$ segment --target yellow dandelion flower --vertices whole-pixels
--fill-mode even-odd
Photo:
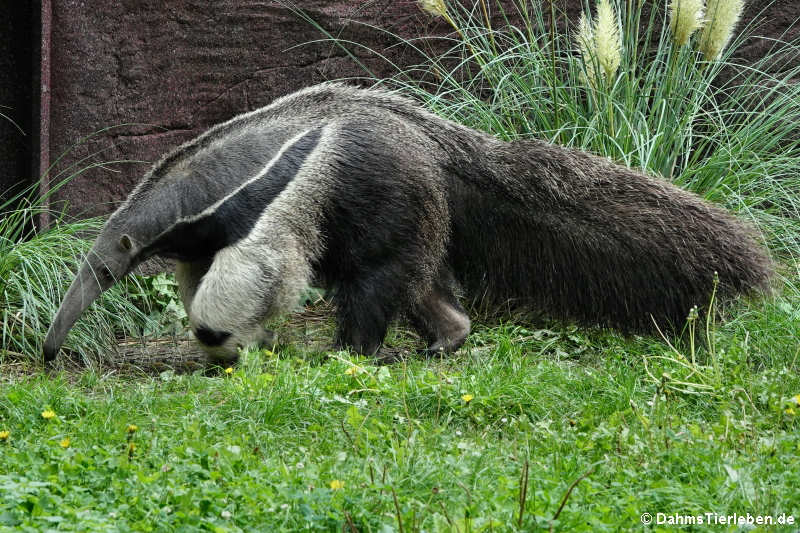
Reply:
[[[800,394],[798,394],[792,397],[792,402],[793,400],[795,404],[800,405]]]
[[[344,488],[344,482],[340,480],[332,480],[329,484],[330,488],[333,490],[339,490]]]
[[[670,26],[675,44],[680,47],[687,44],[692,34],[703,26],[704,20],[704,0],[673,0],[669,6],[670,12]]]
[[[465,403],[469,404],[474,398],[475,397],[471,394],[463,394],[461,398]]]
[[[698,47],[704,57],[708,60],[718,59],[729,42],[739,19],[744,6],[744,0],[709,0],[706,10],[708,20],[703,29]]]
[[[131,456],[133,455],[136,449],[136,444],[133,442],[129,442],[127,448],[128,455]]]
[[[224,370],[224,371],[226,375],[232,375],[234,371],[232,367],[229,367]]]
[[[69,448],[71,442],[69,437],[66,437],[60,441],[59,444],[63,449]]]
[[[56,415],[54,411],[48,409],[42,412],[41,413],[41,417],[45,419],[45,420],[49,420],[55,417]]]
[[[134,424],[129,424],[127,427],[127,433],[134,433],[138,430],[138,426],[137,426]]]
[[[788,409],[787,407],[784,411],[787,415],[794,416],[796,413],[794,409],[795,408],[790,407]]]
[[[0,431],[0,441],[7,441],[10,436],[10,431],[8,430],[2,430],[4,431]]]

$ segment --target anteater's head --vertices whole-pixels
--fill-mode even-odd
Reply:
[[[127,274],[142,261],[141,245],[127,233],[117,233],[109,221],[86,256],[62,301],[57,313],[47,333],[43,348],[45,362],[55,358],[69,331],[81,315],[102,293]]]
[[[223,124],[181,147],[161,160],[146,176],[107,223],[83,262],[64,298],[47,334],[43,349],[46,362],[55,358],[69,331],[82,314],[101,294],[147,258],[155,255],[187,262],[211,258],[219,250],[239,241],[251,232],[266,206],[287,187],[322,138],[322,128],[284,127],[280,125],[265,129],[253,126],[243,133],[229,125]]]

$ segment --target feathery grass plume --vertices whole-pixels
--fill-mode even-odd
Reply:
[[[447,8],[445,4],[444,0],[419,0],[418,3],[421,9],[429,13],[434,16],[439,16],[446,17],[447,13]]]
[[[703,27],[704,22],[705,8],[705,4],[704,0],[673,0],[670,4],[670,25],[675,45],[679,47],[686,45],[694,32]]]
[[[708,61],[718,59],[729,42],[739,19],[744,6],[744,0],[709,0],[706,11],[708,20],[702,32],[698,49]]]
[[[621,59],[621,42],[619,30],[617,22],[617,16],[609,0],[600,0],[597,6],[597,14],[595,26],[595,37],[596,47],[599,63],[606,76],[606,80],[610,82],[616,73],[620,65]]]
[[[597,84],[597,69],[601,70],[606,82],[610,85],[621,63],[621,42],[616,13],[609,0],[599,0],[597,7],[597,14],[592,24],[584,12],[581,17],[577,34],[578,49],[584,64],[588,83],[594,88]]]
[[[592,52],[594,40],[594,31],[591,22],[584,12],[580,18],[578,29],[575,38],[578,45],[578,50],[584,66],[586,82],[593,88],[596,84],[595,67],[594,69],[595,61]]]

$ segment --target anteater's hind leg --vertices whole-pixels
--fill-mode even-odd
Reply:
[[[463,345],[470,331],[470,319],[454,294],[452,287],[452,283],[448,281],[449,276],[444,276],[446,278],[435,283],[431,291],[422,298],[420,302],[413,307],[410,314],[411,323],[427,343],[427,347],[424,351],[429,355],[438,355],[446,353],[453,353]]]

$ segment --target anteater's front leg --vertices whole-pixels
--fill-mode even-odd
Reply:
[[[273,341],[272,333],[264,329],[263,322],[274,310],[274,298],[281,293],[276,276],[265,273],[264,265],[233,249],[226,249],[217,253],[213,260],[179,264],[176,274],[193,333],[208,356],[211,363],[228,365],[238,361],[238,350],[249,345],[269,344]]]

